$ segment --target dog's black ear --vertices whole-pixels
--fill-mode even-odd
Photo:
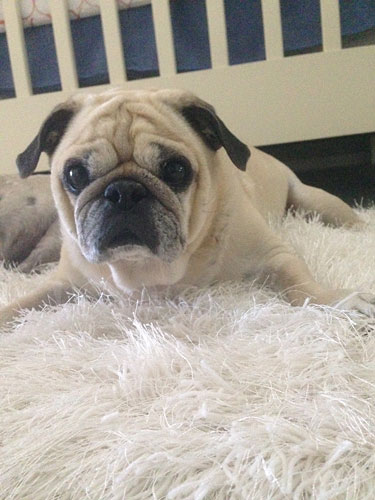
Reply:
[[[213,107],[201,100],[200,103],[186,106],[182,109],[183,116],[200,136],[208,147],[215,151],[223,146],[232,162],[241,170],[245,171],[247,162],[250,156],[250,151],[248,147],[235,136],[234,136],[217,115]]]
[[[45,152],[50,156],[53,154],[67,128],[69,123],[75,114],[77,110],[76,106],[68,104],[66,105],[59,105],[47,118],[42,125],[38,134],[25,150],[25,151],[18,155],[16,162],[21,179],[27,177],[36,169],[41,153]]]

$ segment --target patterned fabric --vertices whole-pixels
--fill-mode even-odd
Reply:
[[[51,18],[48,0],[23,0],[20,2],[21,8],[21,13],[24,27],[28,27],[51,23]],[[79,19],[99,14],[100,10],[99,4],[100,0],[69,0],[68,4],[70,16],[71,19]],[[117,0],[117,3],[120,10],[132,7],[137,7],[143,5],[149,4],[151,0]],[[3,12],[3,0],[0,0],[0,32],[5,32],[5,24]]]

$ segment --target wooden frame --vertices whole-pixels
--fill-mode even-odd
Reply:
[[[100,6],[110,81],[112,85],[124,85],[128,88],[173,87],[187,88],[214,104],[222,118],[242,140],[254,145],[262,145],[371,132],[375,131],[375,46],[341,49],[340,21],[338,0],[321,0],[323,52],[284,58],[279,0],[262,0],[262,8],[266,54],[266,61],[229,66],[223,0],[206,0],[212,67],[208,70],[177,74],[169,9],[169,0],[152,0],[152,5],[160,73],[159,77],[127,82],[119,25],[116,0],[100,0]],[[52,107],[76,91],[91,92],[103,90],[105,86],[79,89],[71,38],[66,0],[50,0],[50,4],[57,56],[60,71],[62,91],[32,96],[28,65],[18,4],[15,0],[3,0],[4,15],[16,94],[16,98],[0,101],[0,149],[2,153],[1,173],[15,172],[14,158],[34,137],[41,123]]]

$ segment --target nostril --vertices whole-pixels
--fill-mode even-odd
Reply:
[[[131,194],[131,199],[133,202],[135,204],[142,200],[143,199],[147,196],[147,192],[145,188],[141,185],[139,185],[134,187],[134,191]]]
[[[130,210],[141,201],[148,196],[149,192],[143,185],[135,181],[129,180],[125,180],[121,181],[117,181],[107,186],[104,192],[104,198],[119,209],[124,210]]]
[[[121,199],[121,194],[117,188],[113,185],[109,185],[106,189],[104,193],[104,195],[105,199],[106,199],[114,204],[116,204],[120,203]]]

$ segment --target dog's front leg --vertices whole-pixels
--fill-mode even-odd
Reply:
[[[283,293],[291,304],[296,305],[303,305],[307,299],[316,304],[328,305],[343,309],[355,309],[369,316],[375,316],[375,296],[372,294],[364,294],[349,290],[341,289],[331,289],[320,284],[314,279],[303,259],[295,254],[294,250],[283,244],[281,244],[269,250],[264,256],[262,270],[265,275],[270,277],[275,284]]]
[[[287,299],[293,305],[303,305],[307,299],[311,299],[314,303],[327,304],[331,302],[331,294],[333,291],[327,289],[321,285],[315,280],[303,259],[294,253],[293,249],[281,244],[270,249],[264,256],[261,269],[261,275],[267,278],[276,288],[280,290]]]
[[[10,322],[17,317],[22,309],[40,309],[47,304],[60,304],[68,301],[73,289],[72,285],[68,282],[60,279],[57,275],[49,279],[46,283],[34,292],[25,296],[21,297],[6,307],[0,310],[0,327]]]
[[[285,242],[277,235],[253,206],[247,203],[242,215],[246,218],[247,226],[243,224],[233,225],[233,234],[229,244],[229,256],[241,272],[241,276],[246,275],[254,276],[269,284],[280,291],[292,305],[302,306],[307,300],[316,304],[327,305],[346,310],[354,309],[375,318],[375,295],[360,293],[354,290],[334,289],[319,283],[315,280],[303,258],[298,255],[292,246]],[[236,261],[232,258],[236,255]]]

